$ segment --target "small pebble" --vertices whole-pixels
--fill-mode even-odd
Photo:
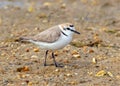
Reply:
[[[28,82],[28,86],[33,86],[33,82]]]
[[[98,72],[97,73],[95,76],[100,77],[106,75],[106,71],[102,70]]]
[[[90,48],[89,53],[94,53],[94,51],[95,50],[91,49]]]
[[[120,37],[120,31],[119,31],[115,33],[116,38],[117,37]]]
[[[66,4],[64,2],[61,6],[61,8],[65,9],[66,8]]]
[[[42,5],[48,7],[52,5],[52,3],[48,2],[46,2]]]
[[[72,74],[69,73],[65,75],[68,77],[72,77]]]
[[[82,57],[78,54],[74,54],[73,57],[77,58],[81,58]]]
[[[24,51],[29,52],[29,49],[28,48]]]
[[[35,55],[32,55],[31,58],[33,59],[37,59],[39,57]]]
[[[93,58],[92,61],[93,64],[96,64],[97,63],[97,59],[95,58]]]
[[[112,73],[108,71],[107,74],[108,76],[113,77],[113,74]]]
[[[74,50],[70,53],[73,55],[78,54],[78,51],[76,50]]]
[[[54,71],[58,72],[61,70],[57,69]]]
[[[39,52],[39,50],[40,49],[36,48],[32,50],[35,52]]]

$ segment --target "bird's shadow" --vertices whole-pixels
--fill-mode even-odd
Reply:
[[[47,64],[43,66],[54,66],[59,68],[63,68],[64,66],[64,64],[62,63],[57,63],[57,67],[56,65],[52,63],[53,64]]]
[[[60,68],[64,68],[65,66],[72,67],[82,68],[86,67],[90,67],[91,62],[81,61],[82,62],[78,61],[74,61],[76,62],[66,63],[68,64],[62,63],[57,63],[57,67]],[[45,66],[55,66],[56,68],[55,64],[51,63],[52,64],[48,64]]]

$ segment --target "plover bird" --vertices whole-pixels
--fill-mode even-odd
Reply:
[[[58,25],[57,25],[50,28],[34,36],[25,37],[21,37],[20,40],[23,41],[31,42],[32,43],[39,46],[41,48],[46,50],[44,64],[44,66],[47,66],[46,61],[47,55],[49,50],[52,50],[52,56],[54,63],[54,64],[57,68],[59,66],[56,62],[54,52],[54,50],[56,50],[60,49],[64,47],[72,41],[73,35],[74,33],[79,34],[80,34],[77,30],[76,32],[74,25],[70,23],[66,23]]]

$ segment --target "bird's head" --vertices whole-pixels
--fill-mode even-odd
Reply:
[[[60,24],[59,26],[63,34],[67,36],[68,35],[73,35],[74,33],[79,34],[81,33],[77,31],[76,32],[74,25],[70,23],[63,23],[65,24]]]

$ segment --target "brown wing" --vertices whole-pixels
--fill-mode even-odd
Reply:
[[[54,42],[59,39],[60,35],[61,35],[61,31],[58,26],[53,26],[55,27],[52,27],[44,31],[39,34],[36,35],[32,37],[33,36],[29,37],[22,37],[27,40],[31,40],[38,41],[51,43]]]

